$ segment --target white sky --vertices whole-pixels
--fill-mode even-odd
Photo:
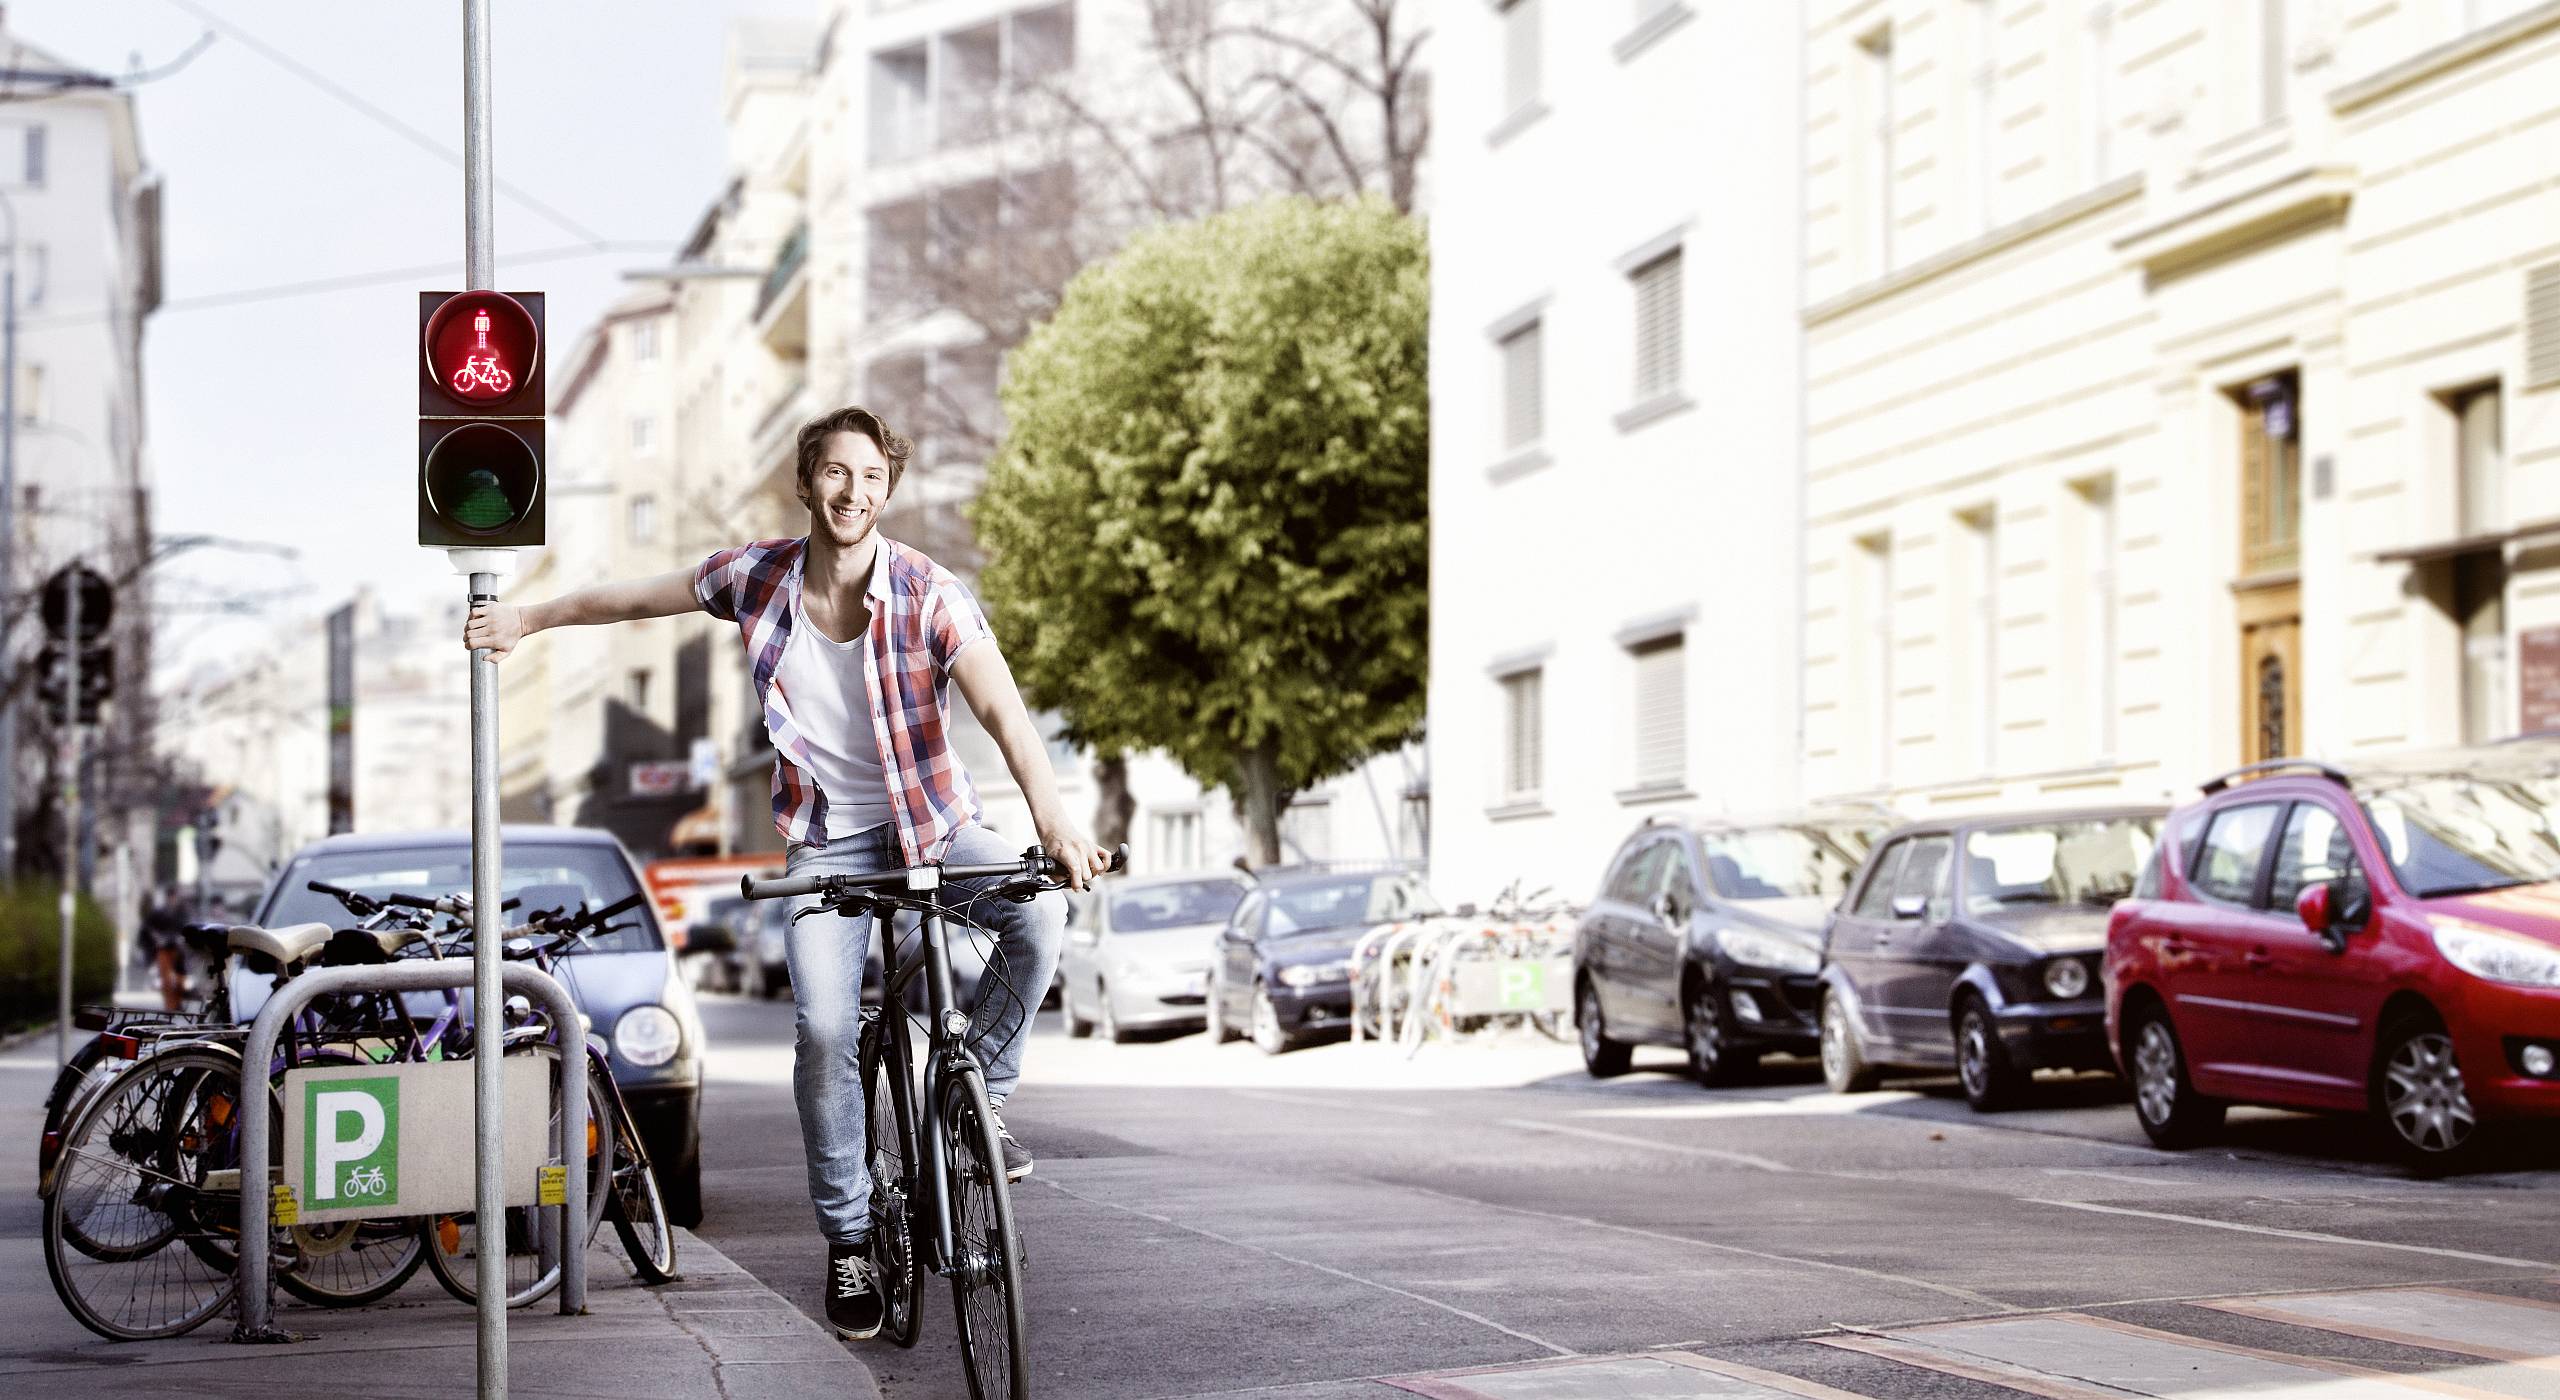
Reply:
[[[145,329],[146,450],[158,528],[293,543],[298,561],[201,551],[162,566],[160,594],[292,590],[260,620],[186,614],[163,618],[161,665],[182,671],[264,642],[282,618],[325,612],[366,583],[395,604],[462,593],[441,552],[415,546],[415,291],[461,285],[462,173],[230,35],[221,34],[182,72],[135,89],[145,160],[163,176],[166,301],[450,262],[450,271],[344,290],[197,309],[165,307]],[[626,287],[621,269],[662,264],[721,187],[725,162],[719,104],[725,27],[734,15],[813,16],[817,0],[493,0],[497,175],[603,239],[649,246],[530,264],[509,257],[588,242],[503,194],[494,211],[502,288],[547,291],[552,348],[566,349]],[[336,81],[457,152],[461,145],[461,0],[201,0],[220,20]],[[12,33],[75,64],[113,74],[167,63],[209,28],[177,0],[17,0],[6,7]]]

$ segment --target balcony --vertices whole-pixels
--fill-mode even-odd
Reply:
[[[785,240],[760,290],[753,318],[760,335],[775,354],[788,360],[806,357],[808,306],[806,266],[809,236],[809,226],[804,219]]]

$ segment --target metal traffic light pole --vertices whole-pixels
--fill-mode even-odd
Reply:
[[[68,574],[66,639],[62,649],[65,678],[61,719],[62,771],[58,818],[62,824],[63,865],[58,903],[60,920],[56,1044],[56,1064],[68,1064],[70,1057],[69,1035],[72,1022],[73,961],[77,874],[80,741],[78,725],[81,657],[80,580],[76,572]]]
[[[494,1050],[502,1018],[501,830],[498,785],[498,682],[496,662],[487,649],[476,649],[469,660],[469,698],[472,762],[472,916],[474,928],[474,1018],[483,1033],[480,1050]],[[502,1054],[475,1052],[475,1217],[484,1246],[476,1251],[478,1393],[482,1400],[502,1400],[507,1392],[507,1250],[486,1248],[491,1222],[505,1222]],[[471,290],[495,289],[489,0],[464,0],[464,86],[466,281]],[[498,565],[509,557],[501,551],[459,550],[447,552],[457,570],[467,573],[470,606],[496,601]],[[563,1222],[563,1250],[584,1250],[577,1222]],[[564,1029],[563,1058],[582,1053],[573,1022]],[[574,1171],[583,1166],[564,1143],[564,1159]]]

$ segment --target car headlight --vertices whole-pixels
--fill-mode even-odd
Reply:
[[[659,1066],[673,1059],[682,1043],[681,1027],[675,1016],[663,1006],[647,1004],[635,1007],[623,1014],[615,1026],[613,1040],[616,1051],[632,1064],[643,1067]]]
[[[2054,997],[2065,1000],[2075,999],[2085,994],[2089,988],[2090,978],[2086,964],[2078,959],[2064,958],[2047,963],[2042,980],[2046,989]]]
[[[1278,971],[1277,978],[1283,985],[1295,989],[1330,982],[1348,980],[1351,963],[1346,959],[1326,962],[1298,964],[1284,967]]]
[[[1817,950],[1764,930],[1728,926],[1718,928],[1714,934],[1715,941],[1726,957],[1738,964],[1790,973],[1809,974],[1819,971],[1820,961]]]
[[[2439,916],[2430,919],[2431,934],[2442,955],[2456,967],[2482,979],[2505,984],[2535,987],[2560,987],[2560,949],[2508,932],[2454,918]]]

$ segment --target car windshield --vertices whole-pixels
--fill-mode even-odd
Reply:
[[[2157,839],[2159,820],[2148,815],[2056,822],[1974,831],[1965,838],[1966,912],[1979,915],[2026,907],[2078,906],[2105,909],[2129,894]]]
[[[1116,933],[1141,933],[1178,927],[1225,923],[1247,890],[1241,879],[1209,879],[1150,885],[1115,891],[1111,894],[1109,927]]]
[[[429,897],[469,893],[472,884],[470,851],[463,845],[331,852],[301,856],[288,865],[260,921],[269,926],[319,921],[343,928],[356,921],[336,898],[307,889],[314,879],[374,896],[397,892]],[[628,865],[613,846],[587,843],[553,844],[516,840],[505,844],[501,894],[525,901],[505,916],[511,924],[538,907],[602,908],[637,892]],[[654,950],[662,946],[645,904],[590,932],[587,945],[572,951],[622,952]]]
[[[1701,839],[1714,889],[1724,898],[1744,901],[1807,898],[1836,901],[1863,858],[1869,842],[1864,830],[1803,825],[1778,825],[1704,834]]]
[[[1441,908],[1418,877],[1410,874],[1388,873],[1293,884],[1274,890],[1267,929],[1275,935],[1363,925],[1440,914]]]
[[[2402,887],[2421,898],[2560,879],[2560,776],[2480,777],[2437,775],[2358,786],[2373,828]]]

